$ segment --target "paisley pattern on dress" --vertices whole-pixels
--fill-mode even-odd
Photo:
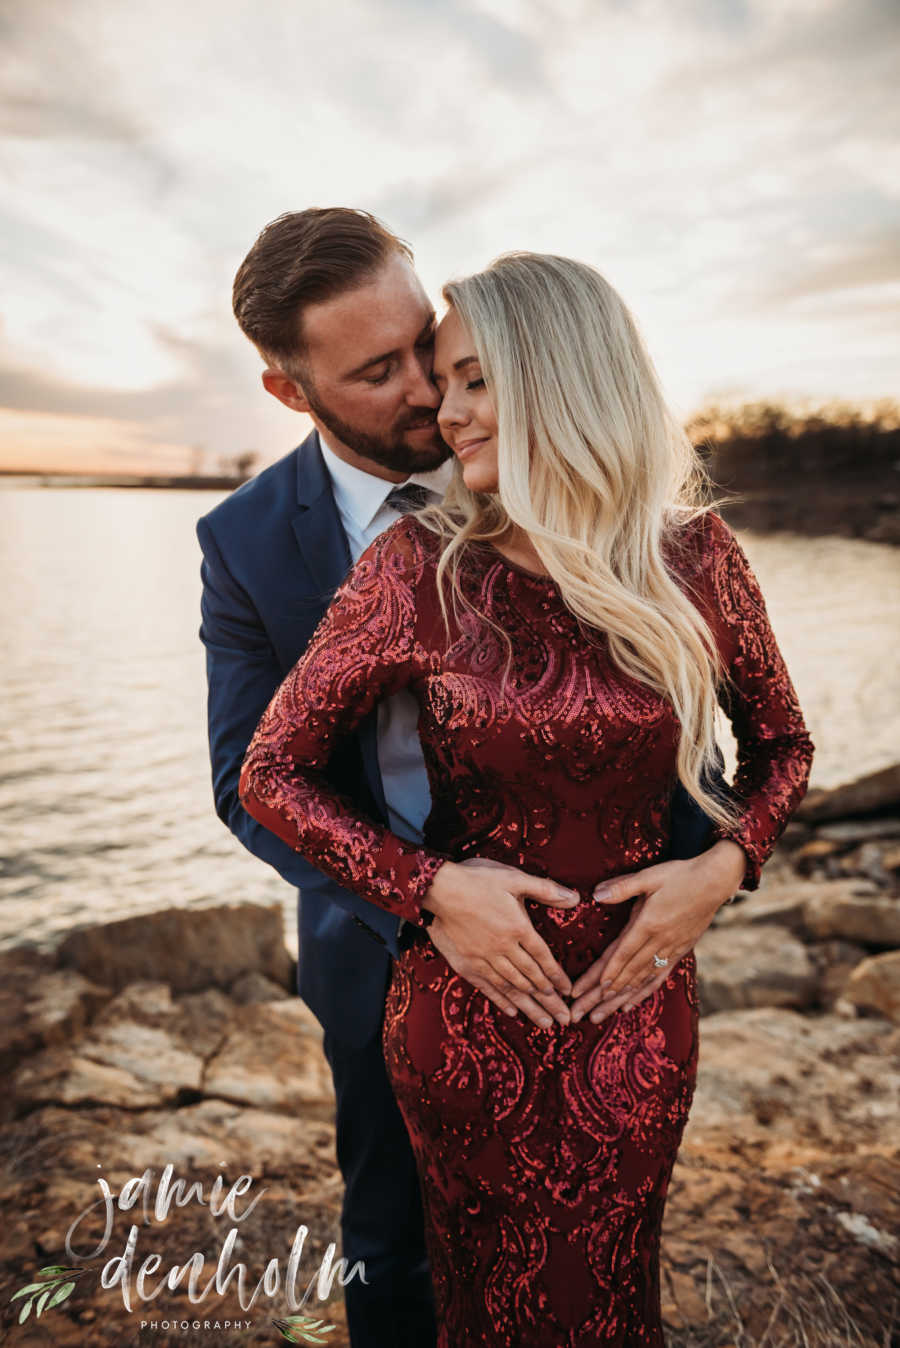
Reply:
[[[435,586],[439,541],[409,516],[373,542],[337,594],[306,653],[279,689],[253,737],[242,772],[241,795],[247,810],[340,883],[388,910],[420,924],[422,900],[443,860],[476,856],[497,859],[578,890],[583,902],[564,912],[525,900],[533,924],[574,982],[626,925],[632,904],[595,905],[589,896],[601,879],[651,865],[667,856],[679,724],[666,700],[613,666],[603,634],[586,635],[550,578],[529,574],[484,545],[468,548],[459,579],[473,604],[512,637],[513,658],[505,684],[508,648],[491,624],[463,606],[446,631]],[[667,1188],[694,1091],[698,1048],[698,1009],[694,953],[683,956],[651,998],[602,1022],[539,1029],[523,1016],[508,1017],[452,970],[421,929],[394,965],[382,1034],[388,1070],[414,1149],[421,1178],[441,1348],[584,1348],[595,1344],[660,1347],[659,1240]],[[742,811],[737,828],[712,832],[738,841],[748,856],[744,888],[756,888],[762,866],[807,787],[813,747],[744,550],[712,511],[685,527],[670,557],[673,575],[709,621],[726,673],[720,696],[738,740],[738,766],[732,788]],[[403,687],[409,687],[421,706],[419,728],[433,799],[421,846],[402,840],[334,793],[322,773],[337,740],[351,731],[379,700]]]

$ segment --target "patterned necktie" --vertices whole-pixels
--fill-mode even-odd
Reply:
[[[437,499],[437,493],[432,492],[428,487],[418,483],[409,482],[393,487],[385,499],[385,503],[403,516],[420,509],[429,504],[433,498]]]

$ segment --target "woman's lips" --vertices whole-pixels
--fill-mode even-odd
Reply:
[[[466,441],[454,447],[454,451],[459,459],[463,459],[467,457],[488,441],[489,437],[482,437],[482,438]]]

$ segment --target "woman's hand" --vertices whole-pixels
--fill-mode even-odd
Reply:
[[[644,896],[636,905],[624,930],[573,986],[572,1020],[577,1021],[590,1011],[592,1021],[600,1021],[613,1010],[630,1007],[656,991],[682,956],[691,950],[710,923],[718,908],[733,895],[745,873],[747,859],[742,847],[730,840],[721,840],[699,856],[688,860],[663,862],[634,873],[606,880],[593,891],[596,902],[618,903],[636,896]],[[654,955],[668,959],[663,969],[654,964]]]
[[[572,983],[530,921],[522,898],[532,898],[552,907],[571,908],[581,900],[579,894],[548,879],[531,876],[513,867],[488,859],[472,857],[461,863],[445,862],[436,873],[422,903],[436,914],[428,934],[455,971],[477,987],[509,1015],[521,1009],[537,1024],[549,1027],[551,1014],[562,1024],[570,1023],[570,1011],[561,998],[571,994]]]

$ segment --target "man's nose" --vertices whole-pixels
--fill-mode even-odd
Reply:
[[[425,370],[419,360],[415,359],[412,363],[410,374],[410,380],[406,395],[406,400],[411,406],[437,408],[441,400],[441,396],[431,379],[429,372]]]

